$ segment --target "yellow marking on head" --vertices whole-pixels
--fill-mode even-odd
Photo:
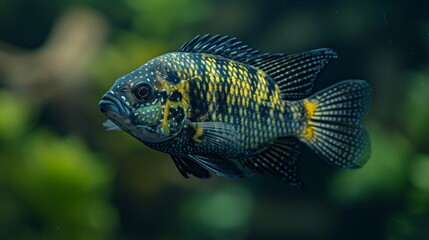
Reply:
[[[168,98],[166,101],[164,112],[163,118],[161,126],[162,129],[164,129],[164,133],[165,135],[169,135],[170,131],[170,128],[168,126],[168,120],[170,104],[170,100]]]
[[[187,112],[189,108],[189,101],[190,101],[189,97],[187,93],[189,89],[189,82],[186,80],[182,80],[177,84],[171,87],[165,82],[164,81],[160,88],[164,88],[166,92],[168,95],[173,92],[177,91],[181,93],[182,97],[180,104],[181,104],[184,111]],[[168,117],[169,109],[169,105],[170,107],[171,103],[169,99],[166,100],[166,105],[164,111],[164,118],[162,127],[163,127],[166,131],[168,126],[166,127],[165,128],[167,122],[165,117]]]

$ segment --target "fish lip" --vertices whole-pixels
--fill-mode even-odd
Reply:
[[[99,107],[101,112],[105,114],[109,113],[110,112],[114,112],[122,116],[128,116],[130,112],[128,108],[127,109],[121,101],[121,100],[111,94],[107,93],[103,95],[102,99],[99,103]]]
[[[99,103],[99,107],[101,112],[106,115],[109,119],[123,130],[127,132],[138,139],[143,142],[156,143],[164,142],[176,136],[177,133],[171,136],[159,136],[156,131],[156,126],[135,125],[132,120],[132,115],[130,110],[124,105],[120,99],[110,93],[107,93],[103,95],[102,99]]]

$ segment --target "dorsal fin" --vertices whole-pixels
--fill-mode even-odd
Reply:
[[[179,52],[200,53],[212,54],[253,66],[254,67],[263,71],[277,83],[280,89],[282,98],[286,100],[298,100],[307,97],[313,93],[313,82],[323,67],[327,64],[330,59],[336,59],[338,56],[334,50],[327,48],[323,48],[310,51],[293,54],[279,53],[261,53],[260,51],[250,47],[234,37],[219,35],[211,35],[207,34],[202,36],[200,35],[182,45],[177,51]]]
[[[252,48],[237,39],[233,37],[226,36],[220,35],[211,35],[207,34],[202,36],[200,34],[190,41],[184,44],[177,50],[178,52],[201,53],[211,54],[221,56],[233,60],[245,63],[251,58],[259,54],[260,51]]]
[[[313,83],[317,76],[330,59],[336,59],[337,55],[334,51],[328,48],[323,48],[310,51],[293,54],[276,53],[272,54],[260,54],[247,61],[247,63],[257,68],[262,70],[272,78],[278,85],[283,99],[290,100],[295,100],[304,98],[313,93]]]

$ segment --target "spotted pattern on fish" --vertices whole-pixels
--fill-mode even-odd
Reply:
[[[313,93],[314,82],[323,67],[332,59],[337,58],[336,52],[326,48],[294,54],[274,53],[262,53],[231,37],[218,35],[205,35],[197,37],[183,45],[178,51],[165,54],[153,59],[134,71],[118,79],[100,103],[100,109],[113,123],[105,124],[110,129],[116,129],[112,124],[127,132],[151,148],[170,154],[181,174],[186,177],[193,175],[200,178],[209,178],[211,173],[230,178],[240,178],[250,176],[255,172],[271,174],[296,187],[302,187],[303,183],[299,174],[298,161],[301,142],[334,165],[345,168],[354,168],[362,166],[369,158],[370,146],[368,136],[360,120],[369,110],[370,100],[370,87],[364,80],[345,80],[319,92]]]

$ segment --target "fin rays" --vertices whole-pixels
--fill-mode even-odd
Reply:
[[[337,58],[337,54],[332,50],[327,48],[323,48],[301,53],[291,54],[262,54],[251,59],[250,59],[248,63],[262,70],[270,76],[278,85],[283,98],[287,100],[292,100],[301,99],[311,94],[314,80],[320,72],[323,67],[327,64],[329,60]]]
[[[181,46],[177,51],[179,52],[202,53],[217,55],[230,59],[241,62],[245,63],[247,59],[248,59],[260,53],[260,51],[252,48],[235,38],[227,36],[217,35],[211,35],[207,34],[202,36],[196,36],[195,38]]]
[[[368,135],[359,119],[368,112],[370,101],[370,87],[365,81],[359,80],[346,80],[333,85],[327,89],[323,90],[304,101],[312,101],[315,107],[310,114],[301,136],[301,140],[334,165],[344,168],[354,168],[361,167],[369,159],[370,151],[370,144]],[[307,111],[311,110],[308,107]]]
[[[185,157],[180,157],[172,155],[171,154],[172,159],[182,176],[186,178],[189,178],[188,174],[194,175],[194,176],[198,178],[205,179],[210,178],[210,172],[198,164],[194,162],[190,159]]]
[[[263,71],[273,79],[278,85],[283,98],[287,100],[297,100],[306,97],[312,93],[313,83],[315,79],[325,65],[332,59],[337,59],[337,53],[328,48],[317,49],[311,51],[293,54],[277,53],[262,53],[258,50],[252,48],[235,38],[221,35],[205,35],[203,36],[198,36],[183,45],[177,50],[178,52],[203,53],[216,55],[253,66]]]
[[[303,183],[299,174],[298,160],[299,150],[299,146],[297,140],[293,138],[283,138],[277,139],[273,142],[268,145],[266,149],[252,157],[248,159],[243,160],[243,164],[253,170],[261,173],[265,172],[277,177],[293,186],[299,188],[303,187]]]

